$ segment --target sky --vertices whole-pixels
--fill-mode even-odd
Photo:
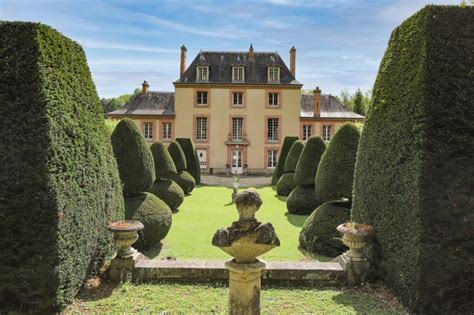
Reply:
[[[179,78],[180,47],[184,44],[187,48],[188,65],[200,51],[247,51],[251,43],[256,51],[277,51],[289,67],[289,50],[293,45],[296,49],[296,79],[304,84],[303,89],[313,89],[318,85],[325,94],[339,94],[343,88],[352,92],[359,88],[364,91],[371,90],[392,30],[404,20],[427,4],[459,4],[461,1],[386,0],[287,0],[237,1],[231,0],[217,1],[207,0],[191,1],[166,0],[160,1],[100,0],[0,0],[0,20],[16,20],[40,22],[49,25],[83,46],[100,97],[114,97],[131,92],[147,79],[152,91],[174,91],[172,83]]]

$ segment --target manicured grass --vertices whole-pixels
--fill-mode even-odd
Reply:
[[[66,314],[89,313],[101,314],[106,313],[138,313],[157,314],[161,312],[171,313],[194,314],[198,313],[205,314],[215,313],[222,314],[227,314],[228,288],[221,284],[165,284],[161,283],[136,285],[125,283],[115,289],[103,284],[97,289],[86,289],[79,295],[79,299],[67,309]],[[293,288],[271,287],[264,286],[261,295],[262,314],[369,314],[407,314],[384,288],[373,289],[367,288],[354,290],[329,288],[325,289],[317,288]]]
[[[175,257],[180,260],[223,260],[231,258],[218,248],[211,245],[212,238],[217,229],[230,226],[232,222],[238,219],[238,215],[235,204],[230,204],[232,189],[223,187],[198,186],[180,207],[179,212],[173,215],[173,221],[171,229],[168,235],[163,241],[163,246],[161,250],[152,250],[144,253],[150,257],[156,256],[157,252],[160,252],[156,259],[169,256]],[[286,209],[286,198],[276,197],[275,192],[270,186],[257,189],[263,200],[263,204],[256,216],[259,221],[272,223],[281,242],[281,246],[260,257],[264,260],[271,261],[296,261],[305,259],[304,255],[298,250],[298,239],[301,228],[307,217],[289,214]],[[324,257],[317,257],[321,260],[328,260]]]

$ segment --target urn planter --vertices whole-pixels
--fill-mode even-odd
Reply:
[[[117,258],[128,259],[132,258],[136,251],[132,246],[138,239],[138,231],[144,228],[144,226],[141,222],[132,220],[126,220],[124,221],[119,221],[111,223],[108,227],[108,230],[114,233],[114,240],[116,245],[119,249],[117,254]]]
[[[350,249],[344,254],[349,258],[355,260],[363,260],[363,255],[361,249],[366,246],[368,238],[372,236],[374,232],[373,228],[369,225],[365,224],[349,223],[343,223],[337,227],[337,230],[342,233],[342,242]]]

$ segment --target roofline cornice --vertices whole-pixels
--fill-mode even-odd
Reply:
[[[181,87],[206,88],[236,88],[259,89],[263,88],[274,89],[279,88],[294,89],[301,89],[303,86],[303,84],[247,84],[225,83],[192,83],[172,82],[175,88]]]
[[[365,120],[365,116],[364,118],[358,118],[350,117],[352,118],[346,117],[348,118],[334,117],[304,117],[300,116],[300,120],[303,121],[341,121],[356,120],[361,121]]]

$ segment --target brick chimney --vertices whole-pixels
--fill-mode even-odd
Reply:
[[[180,78],[182,77],[186,69],[186,55],[187,49],[183,44],[181,47],[180,65]]]
[[[296,58],[296,50],[294,46],[290,49],[290,71],[293,77],[295,77]]]
[[[148,84],[146,80],[142,83],[142,94],[145,95],[148,93],[149,84]]]
[[[253,58],[254,56],[254,51],[253,46],[251,43],[248,53],[249,58]]]
[[[320,117],[321,111],[321,91],[318,86],[316,88],[314,91],[313,107],[314,111],[314,116],[319,117]]]

